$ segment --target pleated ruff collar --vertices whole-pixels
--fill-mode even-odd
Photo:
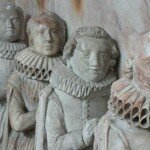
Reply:
[[[36,80],[43,81],[49,81],[50,75],[55,63],[57,63],[57,61],[60,61],[60,57],[48,57],[37,53],[31,48],[29,47],[24,50],[18,53],[15,58],[14,61],[16,70],[23,76]]]
[[[13,59],[16,54],[27,47],[26,44],[21,41],[11,42],[3,41],[0,37],[0,58],[9,59]]]
[[[139,91],[136,87],[132,82],[125,78],[123,78],[113,83],[111,91],[111,94],[109,104],[109,109],[117,116],[121,119],[125,119],[128,123],[136,127],[144,128],[145,129],[150,128],[150,98],[143,95],[143,92]]]
[[[51,75],[50,82],[53,87],[58,89],[68,94],[78,98],[84,98],[93,92],[97,92],[103,90],[104,90],[104,94],[108,89],[108,88],[110,89],[111,84],[116,80],[116,76],[115,73],[111,73],[107,75],[105,79],[98,83],[95,83],[86,81],[75,74],[72,70],[72,69],[67,68],[67,66],[62,63],[58,63],[53,71]]]

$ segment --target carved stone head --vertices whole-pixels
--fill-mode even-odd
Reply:
[[[9,2],[4,5],[0,7],[0,36],[4,41],[8,41],[10,42],[18,40],[20,37],[22,29],[23,16],[23,12],[21,8],[19,7],[18,7],[10,2]]]
[[[118,51],[113,40],[111,38],[102,28],[98,27],[84,27],[77,29],[73,35],[66,44],[64,51],[63,58],[68,67],[71,67],[76,74],[80,77],[88,81],[94,82],[98,82],[105,78],[106,74],[115,67],[116,63],[116,59],[118,56]]]
[[[64,21],[57,15],[51,12],[40,12],[40,13],[35,15],[28,21],[27,26],[27,31],[29,38],[29,43],[32,48],[38,53],[48,56],[53,56],[55,55],[62,50],[63,47],[65,43],[66,35],[66,26]]]

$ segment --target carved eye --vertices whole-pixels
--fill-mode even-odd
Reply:
[[[20,23],[20,19],[18,18],[13,18],[12,21],[14,23]]]
[[[89,50],[84,51],[86,50],[82,51],[82,54],[87,57],[91,56],[90,55],[90,54]]]
[[[52,34],[53,33],[57,33],[56,29],[52,28],[51,29]]]
[[[106,54],[101,54],[101,58],[104,59],[106,56]]]
[[[105,53],[99,53],[99,58],[101,59],[105,59],[107,57]]]
[[[44,29],[42,29],[38,32],[41,34],[45,33],[44,32]]]

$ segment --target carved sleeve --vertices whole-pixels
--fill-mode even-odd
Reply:
[[[85,145],[82,138],[82,131],[77,131],[67,132],[65,126],[65,124],[63,116],[63,112],[61,107],[62,106],[55,103],[54,100],[50,100],[48,106],[47,114],[46,119],[46,128],[47,138],[48,146],[48,150],[62,150],[79,149],[84,149],[85,147]]]
[[[21,93],[14,87],[13,88],[13,92],[10,98],[9,109],[9,113],[10,123],[12,127],[15,131],[22,131],[27,130],[32,128],[35,123],[35,112],[28,112],[26,111],[25,106],[22,100],[23,100]],[[9,86],[8,84],[9,87],[14,86],[10,84]]]

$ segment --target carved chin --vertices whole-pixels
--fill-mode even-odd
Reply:
[[[102,75],[98,74],[94,73],[96,74],[90,74],[84,77],[85,80],[91,82],[98,82],[96,83],[100,82],[103,78],[104,80],[105,75],[103,73]]]
[[[54,56],[58,54],[58,51],[57,50],[53,50],[49,49],[50,50],[45,50],[43,51],[44,55],[49,56]]]

